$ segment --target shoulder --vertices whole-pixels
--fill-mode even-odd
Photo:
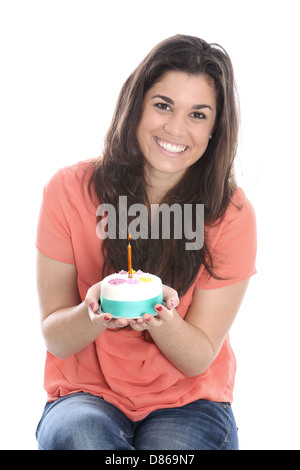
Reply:
[[[92,175],[95,160],[86,160],[58,169],[45,185],[44,190],[44,200],[51,202],[57,201],[61,205],[71,203],[79,197],[80,198],[88,193],[88,189],[89,181]]]
[[[221,220],[218,220],[213,226],[206,228],[206,241],[213,259],[214,271],[217,276],[223,280],[218,280],[211,278],[202,271],[201,280],[200,284],[202,288],[210,288],[221,287],[236,282],[247,279],[256,272],[255,264],[257,247],[256,221],[254,209],[252,205],[241,188],[237,188],[233,195],[225,213]]]
[[[225,221],[228,223],[232,222],[236,219],[240,219],[242,218],[249,221],[255,219],[255,212],[252,204],[246,196],[244,191],[242,188],[238,187],[233,194],[230,202],[227,208],[225,215]]]
[[[52,177],[51,177],[45,187],[58,188],[65,188],[65,190],[78,186],[82,185],[86,177],[88,181],[92,174],[93,169],[95,160],[88,160],[84,161],[81,161],[71,165],[58,169]]]
[[[82,220],[87,220],[90,212],[95,219],[95,210],[90,198],[88,196],[88,185],[93,167],[90,160],[59,169],[50,179],[44,188],[43,197],[38,222],[36,245],[39,250],[48,257],[64,262],[74,264],[73,240],[73,236],[76,231],[82,224]]]
[[[238,187],[235,191],[233,195],[222,220],[220,226],[219,236],[224,235],[229,231],[232,238],[233,239],[238,236],[240,237],[242,233],[252,233],[256,232],[256,219],[254,207],[250,201],[246,196],[242,188]]]
[[[252,204],[246,196],[242,188],[238,187],[233,194],[232,197],[222,218],[220,218],[213,224],[205,227],[205,234],[207,243],[210,249],[214,249],[216,245],[218,245],[222,239],[226,238],[227,241],[233,241],[247,231],[249,235],[255,236],[256,230],[256,221],[255,212]]]
[[[235,191],[228,206],[220,225],[216,242],[220,244],[223,239],[225,244],[243,243],[244,246],[256,244],[256,221],[255,212],[252,204],[245,194],[242,188],[238,187]]]

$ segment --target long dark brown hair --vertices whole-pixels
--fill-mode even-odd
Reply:
[[[94,165],[90,185],[94,190],[100,203],[111,203],[117,210],[117,233],[118,235],[119,196],[127,196],[128,205],[142,203],[149,207],[144,170],[145,159],[140,149],[136,134],[142,110],[143,99],[147,91],[168,71],[179,71],[195,76],[204,75],[214,84],[216,95],[217,113],[212,137],[203,156],[187,169],[180,182],[167,193],[161,203],[187,205],[205,204],[205,226],[208,227],[218,221],[224,214],[236,186],[233,171],[233,164],[237,148],[238,130],[237,102],[232,64],[228,55],[223,48],[215,44],[210,44],[196,37],[177,35],[161,42],[150,52],[124,83],[119,96],[111,124],[106,136],[103,155]],[[186,251],[185,246],[186,240],[183,235],[182,239],[161,239],[156,240],[139,238],[132,243],[134,269],[139,269],[161,276],[162,282],[175,288],[180,296],[184,294],[193,282],[202,264],[214,276],[213,261],[206,242],[201,249]],[[127,268],[127,239],[114,239],[106,238],[103,243],[104,263],[102,275]],[[195,230],[195,219],[192,228]]]

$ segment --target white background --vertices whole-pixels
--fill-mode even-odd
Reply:
[[[240,183],[255,207],[258,224],[258,274],[253,278],[231,335],[238,362],[235,398],[233,406],[238,424],[241,449],[300,449],[299,418],[299,261],[299,110],[299,55],[298,2],[294,0],[225,0],[154,0],[147,2],[135,0],[105,2],[101,0],[0,0],[0,94],[0,141],[1,265],[0,376],[0,449],[36,449],[34,433],[46,398],[42,387],[45,350],[40,333],[35,281],[35,233],[43,186],[57,168],[100,155],[105,133],[110,122],[119,91],[126,78],[153,46],[161,40],[177,33],[195,35],[220,44],[229,52],[233,62],[240,96],[242,125],[237,171]]]

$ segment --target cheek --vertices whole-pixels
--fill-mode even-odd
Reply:
[[[196,146],[200,147],[207,146],[208,142],[209,144],[210,137],[212,133],[212,130],[210,125],[207,125],[202,127],[197,131],[199,132],[195,132],[193,136],[193,140]]]
[[[142,114],[138,128],[140,128],[141,132],[145,133],[149,133],[154,132],[154,130],[158,128],[162,125],[164,121],[160,115],[156,112],[151,109],[147,108],[146,108]]]

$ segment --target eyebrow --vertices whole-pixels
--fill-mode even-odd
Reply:
[[[176,104],[175,103],[172,99],[167,97],[163,95],[156,95],[151,98],[153,99],[158,98],[163,100],[172,105]]]
[[[151,98],[153,99],[158,98],[163,100],[169,104],[174,105],[175,103],[172,99],[166,96],[162,95],[155,95]],[[204,104],[197,104],[199,105],[194,105],[193,104],[192,109],[198,110],[206,108],[209,108],[212,112],[212,108],[210,105]]]

